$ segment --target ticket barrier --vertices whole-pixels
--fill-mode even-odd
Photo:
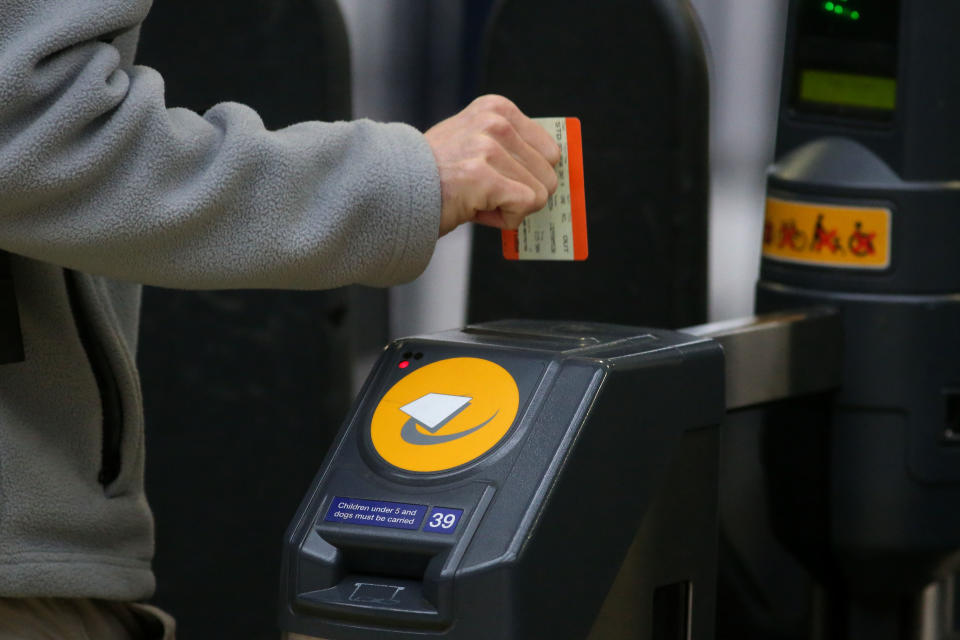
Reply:
[[[287,532],[282,571],[280,626],[293,635],[336,640],[379,638],[521,639],[712,639],[713,635],[717,549],[718,426],[726,410],[837,385],[839,367],[809,367],[804,361],[812,344],[840,344],[839,322],[832,310],[817,309],[675,332],[613,325],[504,321],[395,342],[384,352]],[[800,363],[785,362],[796,352]]]
[[[761,312],[827,304],[842,314],[843,380],[820,425],[785,413],[772,417],[767,432],[766,485],[777,502],[771,505],[771,533],[811,577],[810,604],[803,637],[830,640],[939,640],[960,638],[960,603],[954,587],[960,566],[960,335],[960,254],[953,245],[960,234],[960,156],[955,152],[960,136],[955,117],[960,105],[960,75],[955,67],[936,63],[960,55],[960,4],[946,0],[888,0],[830,2],[795,0],[789,2],[775,158],[767,177],[767,200],[756,308]],[[833,358],[826,346],[813,349],[820,357]]]

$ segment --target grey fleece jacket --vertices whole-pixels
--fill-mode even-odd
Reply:
[[[425,268],[436,240],[440,211],[440,186],[433,154],[420,133],[402,124],[304,122],[279,131],[266,131],[256,113],[240,104],[219,104],[203,115],[165,106],[162,80],[155,71],[132,64],[139,26],[149,10],[150,0],[4,0],[0,5],[0,248],[17,255],[12,263],[26,350],[25,362],[0,366],[0,596],[52,596],[139,600],[152,594],[152,519],[142,488],[144,453],[140,389],[134,364],[140,283],[183,288],[327,288],[354,282],[380,286],[410,280]]]

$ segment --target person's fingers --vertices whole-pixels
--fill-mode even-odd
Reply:
[[[494,210],[492,211],[483,211],[477,212],[473,220],[474,223],[503,230],[517,230],[525,218],[523,215],[505,213],[500,210]]]
[[[481,110],[492,112],[502,116],[508,120],[523,140],[540,153],[552,167],[560,160],[560,148],[548,132],[542,127],[522,113],[518,107],[508,99],[501,96],[487,95],[476,99],[473,104]]]
[[[505,228],[502,213],[498,210],[494,210],[492,211],[481,211],[477,212],[473,222],[481,225],[501,229]]]
[[[526,216],[506,214],[499,210],[492,211],[483,211],[477,212],[473,222],[484,226],[493,227],[499,229],[510,229],[515,230],[519,228]]]
[[[538,151],[520,136],[513,124],[502,115],[492,114],[487,114],[487,120],[484,125],[484,131],[492,138],[530,174],[537,181],[545,187],[549,194],[555,191],[558,183],[557,174],[552,164]],[[526,183],[533,185],[525,180],[520,180]]]
[[[500,212],[503,223],[503,228],[516,228],[525,215],[541,209],[545,206],[547,195],[544,187],[538,183],[540,191],[528,184],[511,178],[493,167],[488,167],[488,175],[485,180],[486,187],[485,191],[479,194],[480,200],[474,203],[472,208],[475,212],[496,210]]]
[[[522,114],[512,102],[500,96],[485,96],[476,100],[465,110],[431,128],[424,134],[435,156],[441,184],[442,206],[439,233],[443,235],[465,221],[474,220],[481,224],[510,229],[517,228],[525,216],[543,208],[558,182],[554,167],[560,156],[560,149],[549,134],[539,125]]]
[[[488,209],[498,208],[507,213],[527,214],[541,209],[546,205],[550,192],[547,185],[496,141],[491,140],[483,151],[485,161],[502,179],[525,186],[532,192],[532,200],[529,192],[516,189],[516,185],[494,181],[491,185],[491,205]],[[550,175],[555,176],[551,169]]]

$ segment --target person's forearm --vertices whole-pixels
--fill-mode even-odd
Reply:
[[[323,288],[347,283],[388,284],[413,278],[427,264],[439,229],[441,197],[435,160],[422,134],[405,125],[306,122],[277,132],[266,131],[254,111],[239,104],[221,104],[202,115],[164,105],[162,80],[154,70],[130,65],[124,52],[135,44],[137,27],[149,3],[144,0],[63,0],[52,13],[44,0],[13,0],[0,14],[0,193],[0,249],[90,272],[157,285],[204,288],[255,287]]]

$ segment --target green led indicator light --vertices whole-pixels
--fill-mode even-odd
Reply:
[[[850,9],[848,4],[849,0],[824,0],[821,6],[826,12],[847,18],[848,20],[856,21],[860,19],[861,15],[859,11]]]

